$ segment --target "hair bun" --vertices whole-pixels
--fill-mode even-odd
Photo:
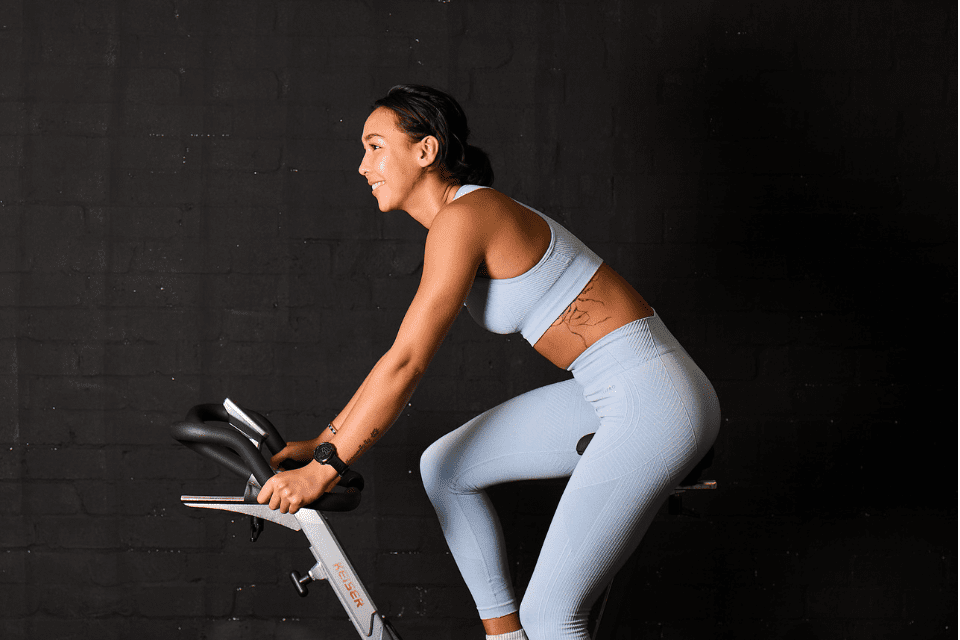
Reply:
[[[492,185],[494,178],[494,173],[488,156],[482,149],[471,145],[467,145],[464,154],[463,165],[465,170],[464,175],[465,181],[461,181],[461,184],[473,184],[483,186],[488,186]]]

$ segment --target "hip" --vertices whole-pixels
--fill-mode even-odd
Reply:
[[[719,400],[710,381],[664,324],[654,310],[653,315],[629,323],[609,333],[582,352],[568,368],[582,388],[584,398],[593,405],[601,420],[627,413],[648,418],[657,414],[660,422],[666,415],[680,427],[691,428],[699,434],[696,439],[702,441],[702,435],[712,441],[720,425]]]

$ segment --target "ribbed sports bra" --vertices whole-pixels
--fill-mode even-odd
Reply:
[[[601,258],[561,225],[550,218],[526,205],[518,203],[537,214],[547,222],[551,231],[550,244],[539,262],[528,271],[513,278],[495,279],[476,277],[464,304],[475,321],[489,331],[501,334],[520,333],[533,346],[584,288],[602,264]],[[459,188],[454,199],[478,189],[489,188],[475,185],[464,185]]]

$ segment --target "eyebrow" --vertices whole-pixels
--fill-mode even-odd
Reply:
[[[382,138],[383,137],[381,134],[375,133],[370,133],[363,137],[363,141],[367,141],[371,139],[371,138],[378,137]]]

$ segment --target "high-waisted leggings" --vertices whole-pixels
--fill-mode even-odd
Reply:
[[[436,510],[449,547],[483,619],[499,617],[518,611],[510,578],[501,526],[484,488],[497,484],[529,479],[570,477],[554,516],[518,613],[529,640],[588,639],[587,620],[592,604],[639,543],[655,514],[674,488],[711,447],[719,429],[721,411],[712,385],[656,314],[618,328],[587,349],[569,366],[573,379],[535,389],[491,409],[431,444],[420,460],[425,489]],[[588,433],[596,433],[582,458],[574,450],[579,438]]]

